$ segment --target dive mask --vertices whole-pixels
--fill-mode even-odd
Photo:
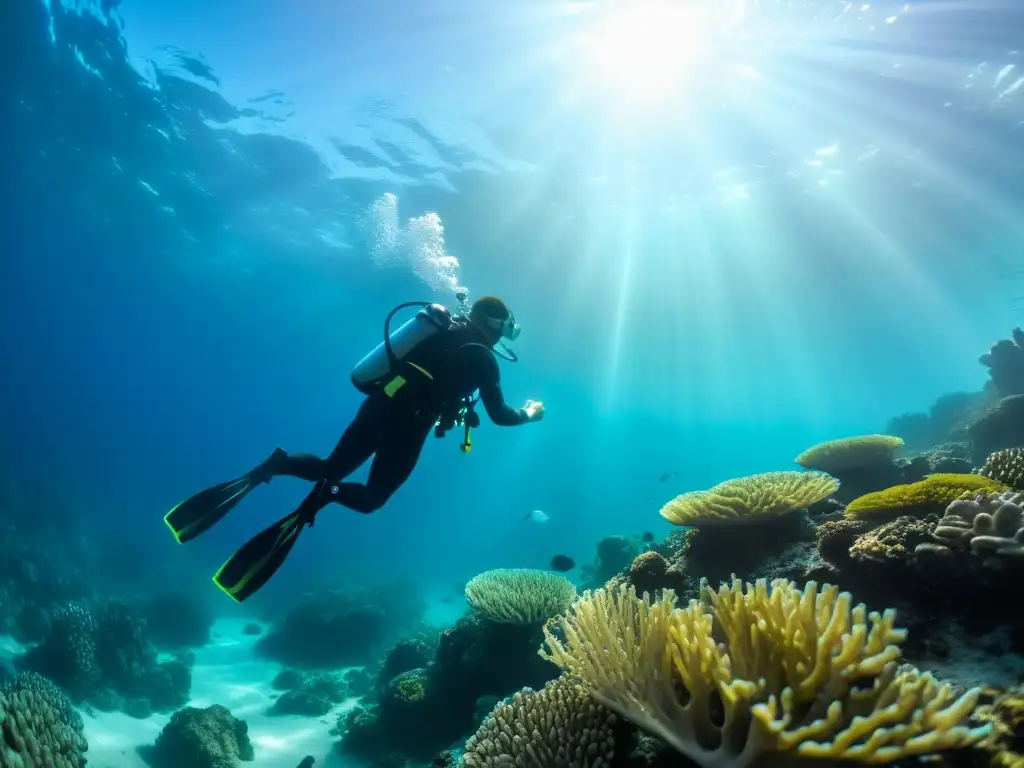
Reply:
[[[510,311],[507,317],[504,321],[492,321],[497,330],[500,326],[501,337],[510,341],[515,341],[519,336],[521,332],[521,326],[516,322],[513,314]]]

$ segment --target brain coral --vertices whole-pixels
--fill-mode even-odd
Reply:
[[[845,512],[851,516],[862,516],[895,511],[930,510],[936,507],[943,507],[964,495],[980,491],[1000,491],[1006,487],[995,480],[978,475],[966,474],[932,474],[917,482],[895,486],[859,497],[847,505]]]
[[[486,618],[497,623],[526,624],[541,623],[567,609],[576,596],[576,589],[569,580],[559,574],[535,569],[494,569],[480,574],[469,581],[465,588],[466,599],[472,608]]]
[[[673,524],[693,527],[741,524],[776,518],[820,501],[835,492],[839,486],[839,481],[825,472],[782,471],[758,474],[726,481],[708,490],[685,493],[666,504],[660,511],[661,516]]]
[[[809,448],[796,457],[795,463],[806,468],[837,474],[853,469],[887,463],[891,461],[894,451],[905,443],[901,438],[882,434],[867,435],[843,438],[820,443]]]

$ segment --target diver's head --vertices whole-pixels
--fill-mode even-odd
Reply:
[[[498,343],[502,339],[513,341],[518,338],[521,328],[515,321],[514,316],[502,300],[492,296],[486,296],[476,300],[472,305],[469,316],[471,322],[483,332],[491,346]]]

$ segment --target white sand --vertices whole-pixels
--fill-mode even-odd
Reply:
[[[354,764],[339,753],[336,747],[339,738],[330,734],[339,713],[355,705],[354,699],[345,702],[321,718],[294,716],[267,716],[266,711],[273,703],[271,682],[281,669],[280,665],[258,659],[252,649],[258,637],[244,635],[242,630],[247,620],[220,620],[212,628],[216,636],[211,644],[195,650],[196,661],[192,671],[192,685],[189,706],[205,707],[214,704],[224,705],[237,717],[247,722],[249,736],[255,752],[255,761],[241,765],[256,768],[295,768],[307,754],[316,758],[315,768],[340,768]],[[88,764],[91,768],[148,768],[136,750],[139,746],[152,745],[169,718],[169,714],[158,714],[144,720],[134,719],[120,713],[97,713],[93,716],[82,713],[89,745]],[[9,658],[20,651],[16,643],[5,637],[0,637],[0,660]]]

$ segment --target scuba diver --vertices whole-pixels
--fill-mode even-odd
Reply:
[[[443,305],[412,301],[395,307],[385,319],[383,341],[353,368],[351,381],[366,397],[330,455],[324,458],[308,454],[290,454],[279,448],[257,467],[235,479],[197,493],[168,512],[164,520],[180,544],[193,539],[217,523],[256,487],[278,476],[293,476],[316,484],[296,510],[255,536],[228,560],[214,576],[215,584],[239,603],[261,588],[283,563],[304,526],[312,526],[319,511],[333,502],[367,515],[381,508],[412,474],[429,434],[441,437],[457,425],[464,428],[463,453],[471,450],[470,430],[481,423],[474,407],[479,400],[496,426],[515,426],[541,420],[545,413],[542,402],[528,401],[522,409],[505,404],[496,357],[515,362],[517,358],[502,342],[515,340],[521,331],[512,313],[498,297],[482,297],[468,307],[468,294],[461,288],[456,295],[463,311],[454,315]],[[389,326],[396,312],[415,305],[423,308],[393,333]],[[366,484],[343,480],[373,456]]]

